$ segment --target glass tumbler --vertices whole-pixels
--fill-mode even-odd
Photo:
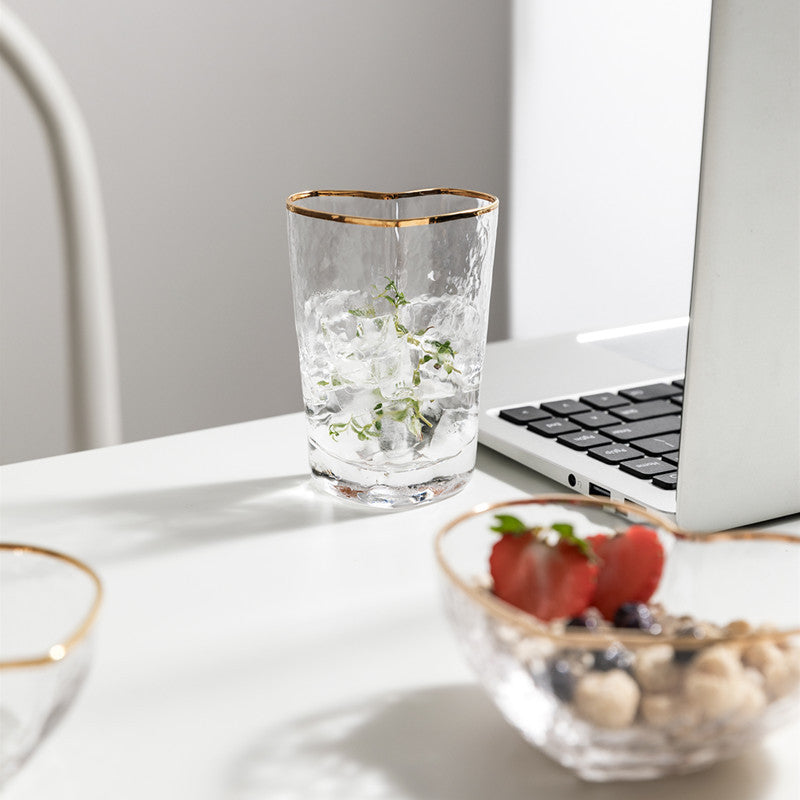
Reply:
[[[361,191],[308,191],[292,195],[287,200],[290,259],[303,394],[307,419],[310,468],[316,483],[330,493],[375,507],[397,508],[449,497],[467,483],[474,468],[477,444],[479,388],[484,355],[499,200],[491,195],[467,190],[439,188],[397,193]]]

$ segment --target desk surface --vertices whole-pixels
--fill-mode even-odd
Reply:
[[[559,489],[554,484],[482,448],[475,477],[461,494],[423,509],[391,514],[363,510],[317,494],[308,486],[304,422],[298,414],[3,467],[0,471],[2,539],[52,546],[82,558],[98,569],[106,588],[92,671],[68,716],[6,789],[6,800],[206,799],[357,800],[364,798],[543,799],[650,800],[799,800],[798,726],[777,733],[748,755],[698,774],[647,784],[585,785],[524,742],[502,719],[467,669],[440,609],[432,551],[433,534],[443,522],[479,502]],[[780,526],[800,533],[800,519]]]

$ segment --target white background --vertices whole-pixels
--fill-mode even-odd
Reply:
[[[84,113],[95,145],[106,208],[119,341],[125,439],[133,440],[298,410],[301,404],[291,308],[283,200],[288,193],[307,188],[407,189],[435,185],[463,186],[499,194],[502,203],[489,338],[520,337],[683,315],[688,299],[706,36],[707,0],[505,0],[489,3],[478,0],[347,0],[289,3],[276,0],[141,0],[134,2],[10,0],[11,8],[35,31],[62,69]],[[66,402],[65,326],[59,232],[48,153],[38,121],[2,64],[0,68],[0,462],[11,462],[70,450]]]

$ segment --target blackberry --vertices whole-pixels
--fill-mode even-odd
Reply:
[[[660,626],[658,626],[648,606],[643,603],[624,603],[619,608],[615,614],[613,622],[615,627],[621,628],[638,629],[648,631],[654,631],[657,626],[660,633]]]
[[[597,613],[585,612],[579,616],[574,617],[567,622],[566,627],[569,628],[578,628],[593,631],[597,630],[600,626],[601,622],[601,616]]]
[[[554,695],[558,698],[566,702],[571,701],[574,693],[574,689],[577,679],[571,669],[568,661],[564,659],[556,659],[551,663],[549,674],[551,687]]]
[[[548,679],[553,694],[562,701],[568,702],[572,700],[574,689],[578,679],[590,669],[592,664],[592,656],[585,651],[575,650],[563,650],[552,658],[548,664]]]
[[[633,653],[619,644],[615,643],[604,650],[594,652],[594,663],[593,667],[594,671],[607,672],[617,668],[632,674],[634,658]]]

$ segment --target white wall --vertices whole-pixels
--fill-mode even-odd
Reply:
[[[489,338],[524,337],[680,316],[687,313],[697,185],[709,0],[323,0],[295,3],[272,0],[138,0],[134,4],[97,0],[8,0],[49,49],[77,95],[95,142],[107,213],[120,350],[125,439],[132,440],[297,410],[301,404],[291,308],[283,199],[292,191],[315,187],[398,189],[434,185],[468,186],[499,194],[502,202]],[[5,68],[0,69],[0,462],[57,454],[70,449],[60,241],[50,166],[39,124]]]
[[[297,410],[301,407],[290,293],[283,199],[291,192],[312,187],[394,190],[436,185],[470,187],[498,194],[502,202],[490,337],[506,334],[504,248],[509,128],[510,2],[471,0],[318,0],[310,3],[281,0],[68,0],[8,0],[10,6],[38,35],[62,69],[86,117],[97,153],[106,207],[119,338],[125,439],[133,440]],[[0,68],[0,461],[9,462],[70,450],[66,402],[65,327],[59,234],[48,155],[38,122],[4,66]]]
[[[515,339],[576,330],[592,330],[688,315],[706,66],[710,0],[516,0],[514,4],[514,63],[512,177],[510,208],[510,331]]]

